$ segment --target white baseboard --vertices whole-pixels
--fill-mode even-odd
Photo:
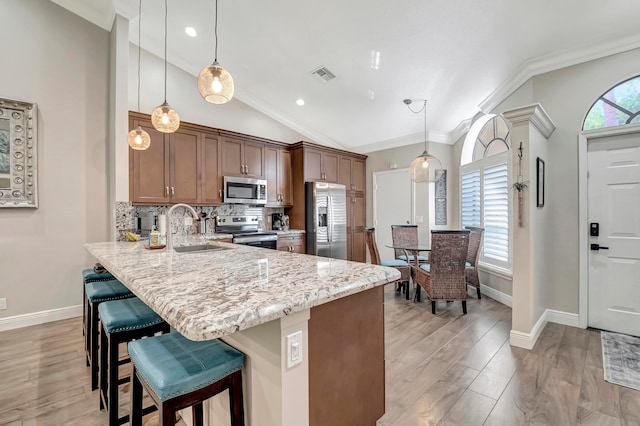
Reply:
[[[545,310],[533,327],[530,333],[526,333],[513,330],[510,331],[510,345],[530,350],[534,347],[536,342],[540,335],[546,325],[547,321],[548,310]]]
[[[547,309],[547,321],[550,322],[573,327],[580,328],[585,328],[580,326],[580,318],[579,314],[570,313],[549,309]]]
[[[26,314],[3,318],[0,318],[0,331],[4,331],[14,329],[40,324],[76,317],[82,316],[83,309],[82,305],[78,305],[68,307]]]
[[[491,287],[485,285],[481,283],[480,288],[482,294],[485,294],[495,300],[507,306],[512,307],[512,296],[508,295],[497,290]]]
[[[550,309],[546,309],[534,326],[531,332],[527,333],[511,330],[510,335],[510,345],[523,348],[531,350],[533,348],[536,342],[547,323],[550,322],[573,327],[581,328],[578,314],[569,313]]]

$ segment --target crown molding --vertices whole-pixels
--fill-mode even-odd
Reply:
[[[503,112],[503,116],[512,123],[530,122],[548,139],[555,129],[556,127],[551,119],[542,106],[538,103]]]
[[[534,76],[612,55],[635,49],[640,47],[640,35],[633,35],[614,39],[595,45],[591,45],[581,49],[573,49],[551,55],[543,56],[525,61],[518,69],[512,77],[504,82],[485,99],[479,104],[479,108],[486,113],[490,112],[527,81]]]

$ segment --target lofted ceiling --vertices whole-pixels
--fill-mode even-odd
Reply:
[[[386,2],[375,0],[326,0],[322,2],[303,0],[218,0],[218,60],[235,78],[236,98],[319,143],[364,152],[424,141],[423,115],[411,113],[401,101],[406,98],[428,98],[428,140],[453,144],[471,118],[480,111],[487,112],[533,75],[601,57],[640,46],[639,16],[640,2],[632,0],[520,0],[451,1],[417,0]],[[214,0],[169,0],[168,61],[194,75],[213,61]],[[51,0],[106,29],[110,29],[115,12],[131,20],[130,40],[137,44],[138,0]],[[164,2],[160,0],[143,0],[141,47],[163,58]],[[337,76],[329,82],[322,82],[310,73],[323,65]],[[183,31],[188,26],[195,28],[199,34],[194,39]],[[295,105],[298,98],[304,99],[305,106]]]

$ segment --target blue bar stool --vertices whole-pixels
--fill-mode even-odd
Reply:
[[[87,309],[87,316],[89,323],[87,337],[89,343],[86,349],[87,359],[91,367],[91,389],[94,390],[98,388],[98,349],[99,345],[98,330],[98,323],[99,319],[98,312],[99,305],[103,302],[134,297],[133,293],[118,280],[113,279],[107,281],[91,282],[85,285]]]
[[[107,408],[110,426],[123,424],[129,422],[129,415],[119,417],[118,408],[118,397],[119,385],[131,381],[129,376],[119,378],[119,366],[126,363],[130,362],[130,359],[119,360],[119,348],[120,344],[155,335],[157,333],[168,333],[170,329],[169,325],[156,313],[137,297],[108,301],[100,304],[98,308],[100,320],[102,325],[100,335],[100,409]]]
[[[88,315],[88,300],[86,296],[86,291],[85,287],[87,283],[94,282],[108,281],[116,278],[113,275],[105,269],[104,272],[97,272],[93,269],[84,269],[82,272],[83,286],[82,284],[83,294],[83,334],[85,337],[85,351],[87,354],[86,361],[86,365],[90,367],[90,359],[89,350],[91,342]]]
[[[175,332],[150,338],[129,342],[128,349],[133,365],[131,393],[131,426],[141,426],[143,413],[142,407],[143,387],[159,409],[160,426],[175,425],[176,411],[192,406],[194,425],[203,425],[203,401],[227,389],[229,389],[231,422],[232,426],[244,426],[242,382],[242,369],[244,365],[244,354],[218,339],[206,341],[192,341]]]

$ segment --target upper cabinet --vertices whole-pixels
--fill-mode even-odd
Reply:
[[[263,143],[224,136],[221,142],[221,167],[220,171],[223,176],[235,176],[257,178],[265,178],[264,167],[264,155],[265,145]]]
[[[145,151],[129,150],[129,198],[134,204],[163,205],[182,203],[194,205],[215,206],[223,203],[223,176],[229,176],[268,179],[268,205],[272,207],[290,207],[292,203],[291,154],[285,144],[184,122],[174,134],[164,134],[154,129],[148,115],[130,111],[129,128],[133,129],[139,124],[151,137],[151,146]]]
[[[306,181],[324,181],[334,183],[338,182],[339,157],[336,153],[309,148],[304,148],[304,176]]]
[[[133,120],[131,124],[133,129],[139,124],[151,137],[151,144],[148,150],[141,151],[130,149],[130,197],[132,202],[152,204],[185,203],[199,203],[201,191],[200,184],[201,167],[193,167],[200,155],[201,143],[201,138],[199,133],[183,129],[173,134],[164,134],[155,130],[149,123],[141,120]]]
[[[267,207],[290,207],[292,203],[291,166],[291,153],[287,150],[274,146],[266,146],[265,151],[265,177],[267,181]]]
[[[364,192],[366,184],[366,161],[360,158],[341,155],[339,165],[339,174],[338,183],[345,185],[347,191],[355,191]]]

